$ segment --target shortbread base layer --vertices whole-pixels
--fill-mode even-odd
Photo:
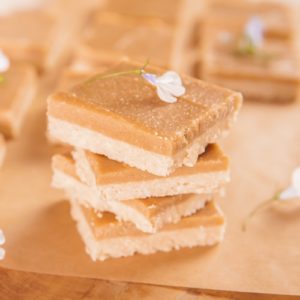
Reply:
[[[197,160],[198,156],[204,152],[207,145],[211,143],[215,143],[225,136],[234,120],[236,115],[231,119],[224,120],[208,130],[202,135],[197,138],[187,147],[174,156],[167,156],[149,151],[133,145],[109,137],[103,134],[63,120],[48,115],[48,126],[49,134],[54,138],[60,141],[82,149],[88,150],[94,153],[102,154],[113,160],[126,163],[131,166],[158,176],[166,176],[173,172],[176,168],[183,166],[194,166]]]
[[[77,228],[86,246],[86,251],[94,261],[98,260],[102,261],[111,258],[117,258],[131,256],[137,253],[148,255],[159,251],[168,252],[174,249],[178,250],[182,248],[190,248],[198,246],[211,246],[218,243],[223,240],[225,229],[225,224],[218,224],[210,226],[203,225],[200,220],[199,224],[194,223],[192,227],[184,227],[180,228],[180,223],[173,225],[174,229],[162,230],[154,234],[143,234],[135,236],[122,236],[112,238],[108,237],[104,239],[97,239],[94,234],[79,204],[75,201],[71,201],[71,215],[77,224]]]
[[[167,224],[179,222],[182,217],[190,216],[198,210],[204,207],[207,202],[212,198],[212,195],[192,195],[179,202],[175,201],[166,206],[162,206],[157,212],[150,215],[146,214],[147,210],[151,210],[151,206],[147,208],[140,208],[141,204],[141,200],[125,201],[113,201],[115,200],[105,201],[100,198],[94,190],[73,177],[59,170],[54,169],[53,172],[52,186],[59,189],[63,189],[68,197],[74,201],[77,201],[83,205],[91,207],[100,212],[110,212],[116,215],[117,219],[121,221],[128,221],[132,223],[140,230],[144,232],[153,233]],[[161,200],[163,205],[164,198],[162,198]],[[148,201],[146,199],[142,201]]]
[[[299,95],[299,86],[296,81],[292,81],[278,80],[277,81],[269,80],[266,78],[259,80],[259,78],[253,79],[230,77],[215,75],[204,75],[205,80],[231,88],[236,90],[242,92],[246,100],[251,100],[263,102],[267,102],[288,103],[296,100]]]

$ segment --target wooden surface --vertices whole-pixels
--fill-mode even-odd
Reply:
[[[51,299],[68,300],[87,299],[132,300],[138,299],[149,300],[147,299],[164,300],[172,299],[179,300],[249,300],[253,299],[260,300],[295,300],[300,297],[286,296],[262,295],[247,293],[215,292],[204,290],[173,288],[149,285],[118,282],[112,282],[101,280],[38,274],[27,272],[14,271],[5,269],[0,269],[0,300],[47,300]]]

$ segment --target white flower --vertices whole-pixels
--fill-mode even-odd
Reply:
[[[10,62],[8,58],[3,52],[3,51],[0,50],[0,72],[4,72],[8,70],[10,66]]]
[[[5,242],[5,237],[2,230],[0,228],[0,246],[4,244]],[[5,251],[4,249],[0,247],[0,260],[3,260],[5,256]]]
[[[300,197],[300,167],[299,167],[295,169],[292,175],[292,184],[286,189],[280,193],[279,198],[281,200],[286,200],[298,197]]]
[[[156,74],[144,73],[143,72],[142,77],[157,88],[157,93],[160,99],[168,103],[173,103],[177,101],[177,97],[184,95],[185,91],[185,87],[182,84],[181,78],[180,77],[176,72],[172,71],[168,71],[163,74],[164,75],[158,76],[154,75]]]
[[[251,43],[257,48],[261,48],[263,43],[263,30],[264,32],[263,24],[260,18],[256,16],[253,16],[246,25],[245,28],[244,33],[246,37],[250,39]]]

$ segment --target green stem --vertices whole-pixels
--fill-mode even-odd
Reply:
[[[275,201],[279,200],[279,197],[281,193],[281,191],[279,191],[270,199],[265,202],[262,203],[257,206],[247,217],[244,221],[242,225],[242,230],[245,231],[246,231],[248,225],[252,218],[260,211],[266,208]]]
[[[103,79],[120,76],[127,75],[135,74],[138,75],[142,75],[145,71],[145,69],[149,63],[149,60],[146,61],[146,62],[141,68],[137,69],[130,70],[126,71],[122,71],[113,73],[103,74],[98,74],[94,76],[85,82],[86,83],[90,83],[94,81],[99,79]]]

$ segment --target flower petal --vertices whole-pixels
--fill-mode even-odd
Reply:
[[[169,84],[182,85],[182,82],[180,77],[176,72],[172,71],[167,71],[162,75],[158,77],[157,78],[157,82],[158,84],[162,83],[164,84],[168,83]]]
[[[251,41],[255,46],[256,47],[261,47],[263,42],[263,24],[261,19],[257,16],[253,16],[246,25],[245,28],[245,35],[251,39]]]
[[[157,85],[157,76],[154,74],[149,73],[145,73],[141,75],[143,76],[142,77],[147,81],[153,85]]]
[[[292,175],[292,185],[297,191],[299,195],[300,193],[300,167],[299,167],[295,169]]]
[[[3,245],[5,242],[5,237],[2,230],[0,228],[0,245]]]
[[[161,86],[157,86],[157,93],[160,99],[168,103],[175,103],[177,100],[177,98],[173,96],[168,91],[163,89]]]
[[[0,72],[4,72],[8,70],[10,66],[10,62],[8,58],[3,52],[3,51],[0,50]]]
[[[178,97],[178,96],[182,96],[185,92],[185,87],[179,85],[169,84],[158,84],[158,86],[159,86],[163,89],[167,91],[171,94]]]
[[[296,189],[292,186],[288,188],[287,189],[280,193],[279,198],[281,200],[286,200],[294,198],[299,197],[300,195]]]

